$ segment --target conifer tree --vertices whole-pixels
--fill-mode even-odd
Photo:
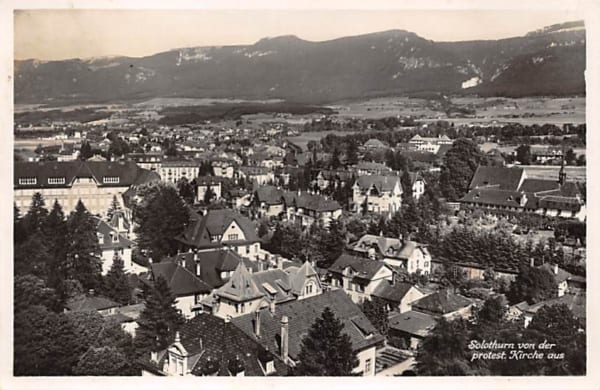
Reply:
[[[27,234],[32,234],[37,231],[41,230],[44,221],[48,213],[47,209],[45,207],[45,202],[40,192],[36,192],[32,197],[32,201],[28,211],[23,220],[24,226],[26,230]]]
[[[106,296],[119,303],[125,305],[129,304],[131,300],[131,288],[129,284],[128,279],[124,271],[124,263],[121,257],[115,252],[111,267],[104,279],[104,292]]]
[[[146,300],[146,305],[138,320],[139,327],[137,328],[135,341],[137,354],[140,356],[152,351],[158,351],[167,347],[169,342],[184,320],[182,316],[175,306],[176,300],[169,287],[167,282],[162,276],[158,276],[155,280],[153,286],[146,286],[145,290]]]
[[[97,235],[97,223],[85,207],[81,200],[79,200],[74,211],[69,217],[67,224],[68,228],[67,247],[67,261],[65,274],[70,278],[79,280],[84,288],[91,289],[98,287],[98,283],[101,279],[101,271],[100,250]]]
[[[107,220],[110,221],[116,212],[120,211],[121,209],[120,205],[117,199],[116,195],[114,195],[106,215]]]
[[[323,311],[320,317],[316,319],[309,331],[308,335],[303,338],[299,355],[299,362],[294,371],[294,375],[303,376],[348,376],[352,375],[352,370],[359,364],[352,349],[350,337],[346,334],[342,332],[344,327],[341,321],[334,314],[328,306]]]

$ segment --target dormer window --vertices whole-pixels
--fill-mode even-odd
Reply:
[[[22,185],[36,185],[37,183],[37,178],[35,177],[23,177],[19,178],[19,184]]]
[[[117,243],[119,241],[118,234],[112,233],[111,232],[112,241],[113,243]]]
[[[52,185],[65,184],[65,177],[49,177],[48,180],[48,184]]]
[[[107,176],[103,177],[103,183],[106,184],[118,184],[120,180],[121,179],[117,176]]]
[[[104,244],[104,235],[101,233],[97,233],[98,240],[100,244]]]

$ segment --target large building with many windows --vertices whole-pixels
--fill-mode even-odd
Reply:
[[[115,162],[103,161],[81,161],[41,162],[16,162],[14,166],[14,200],[17,207],[22,210],[26,210],[30,205],[33,194],[39,191],[45,200],[48,207],[56,200],[61,204],[65,213],[69,213],[75,209],[77,203],[80,199],[92,214],[104,214],[109,208],[114,197],[121,201],[121,195],[131,187],[160,179],[157,174],[148,170],[138,167],[134,161],[119,161]]]

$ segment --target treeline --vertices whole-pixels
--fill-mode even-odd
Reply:
[[[17,124],[38,126],[46,124],[50,122],[77,122],[84,123],[109,118],[112,113],[105,111],[101,111],[103,108],[79,108],[81,109],[69,110],[29,111],[17,113],[14,114],[14,120]]]
[[[295,115],[317,114],[330,115],[336,113],[331,109],[326,107],[293,103],[281,102],[279,103],[245,103],[223,104],[217,104],[205,106],[189,106],[167,107],[159,112],[163,117],[157,122],[161,125],[178,125],[190,123],[199,123],[207,121],[238,120],[244,115],[261,114],[274,114],[285,113]]]

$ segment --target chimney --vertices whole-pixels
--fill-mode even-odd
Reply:
[[[180,335],[179,331],[176,331],[175,338],[174,342],[176,343],[180,343],[181,342]]]
[[[531,267],[535,267],[535,260],[536,259],[532,258],[530,260],[530,265]]]
[[[275,313],[276,309],[276,304],[274,298],[271,302],[270,300],[269,307],[269,309],[271,313]]]
[[[287,363],[288,359],[288,344],[289,330],[288,317],[284,315],[281,319],[281,357],[284,362]]]
[[[553,266],[553,272],[556,276],[558,273],[558,268],[559,268],[558,264],[555,263]]]
[[[260,319],[260,310],[258,310],[256,311],[255,312],[254,327],[254,331],[257,338],[260,337],[260,324],[261,326]]]
[[[283,267],[283,258],[281,256],[277,256],[276,259],[276,268],[278,269],[282,269]]]
[[[200,277],[201,275],[201,266],[200,262],[196,262],[195,264],[196,266],[195,271],[196,269],[196,276]]]

